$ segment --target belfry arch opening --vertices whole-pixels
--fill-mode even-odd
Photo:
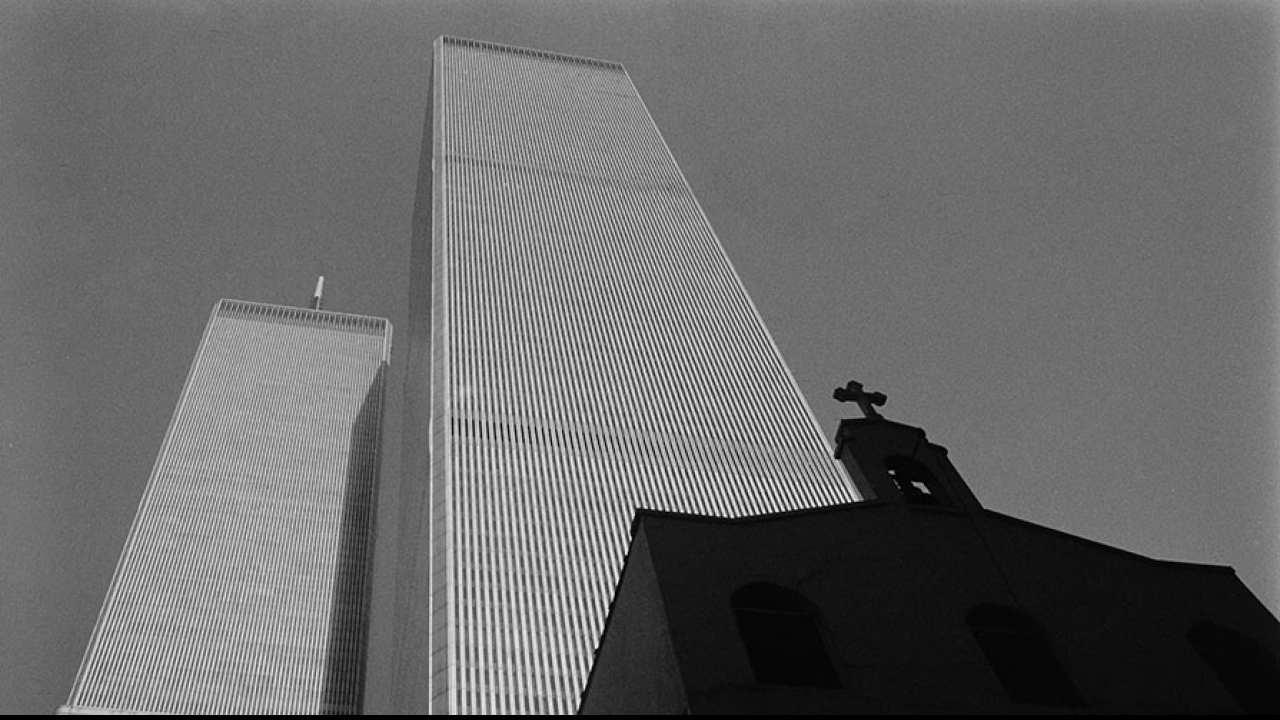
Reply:
[[[908,503],[928,506],[949,507],[953,504],[935,474],[924,464],[914,459],[901,455],[889,455],[884,460],[885,468],[900,494]]]

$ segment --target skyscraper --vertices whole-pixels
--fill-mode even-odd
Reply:
[[[585,680],[629,539],[629,523],[636,507],[737,516],[856,500],[768,333],[625,71],[615,63],[451,38],[436,41],[415,208],[397,629],[400,705],[453,713],[572,713]]]
[[[363,688],[384,378],[392,329],[384,319],[227,300],[214,307],[158,456],[64,712],[269,713],[351,712],[360,710]]]

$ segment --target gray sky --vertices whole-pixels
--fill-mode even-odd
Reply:
[[[210,309],[220,297],[303,305],[321,273],[326,275],[326,308],[385,317],[405,326],[410,222],[432,39],[443,33],[621,61],[627,68],[829,436],[851,409],[830,401],[831,389],[853,378],[888,394],[887,417],[925,428],[989,508],[1156,558],[1229,565],[1274,613],[1280,610],[1277,558],[1276,6],[1259,2],[755,2],[397,2],[3,2],[0,11],[0,415],[0,711],[48,713],[64,702]],[[400,443],[393,396],[384,478],[379,585],[387,587]],[[399,391],[405,346],[396,345],[391,389]],[[374,661],[374,695],[387,689],[384,663]]]

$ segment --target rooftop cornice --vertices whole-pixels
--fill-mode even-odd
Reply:
[[[231,299],[221,299],[214,312],[219,315],[248,317],[271,321],[298,322],[323,326],[360,330],[373,333],[386,334],[390,332],[390,322],[384,318],[321,310]]]
[[[626,72],[621,63],[535,49],[501,44],[497,43],[450,36],[441,36],[437,43],[471,47],[509,53],[528,55],[534,57],[595,66]]]

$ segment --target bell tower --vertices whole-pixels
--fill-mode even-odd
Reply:
[[[921,507],[942,508],[963,511],[977,511],[983,508],[948,459],[946,448],[928,441],[922,429],[885,419],[875,408],[884,405],[888,398],[882,393],[865,391],[861,383],[851,381],[843,388],[835,389],[834,397],[838,402],[856,402],[865,417],[842,420],[835,435],[836,446],[835,455],[843,464],[864,499]]]

